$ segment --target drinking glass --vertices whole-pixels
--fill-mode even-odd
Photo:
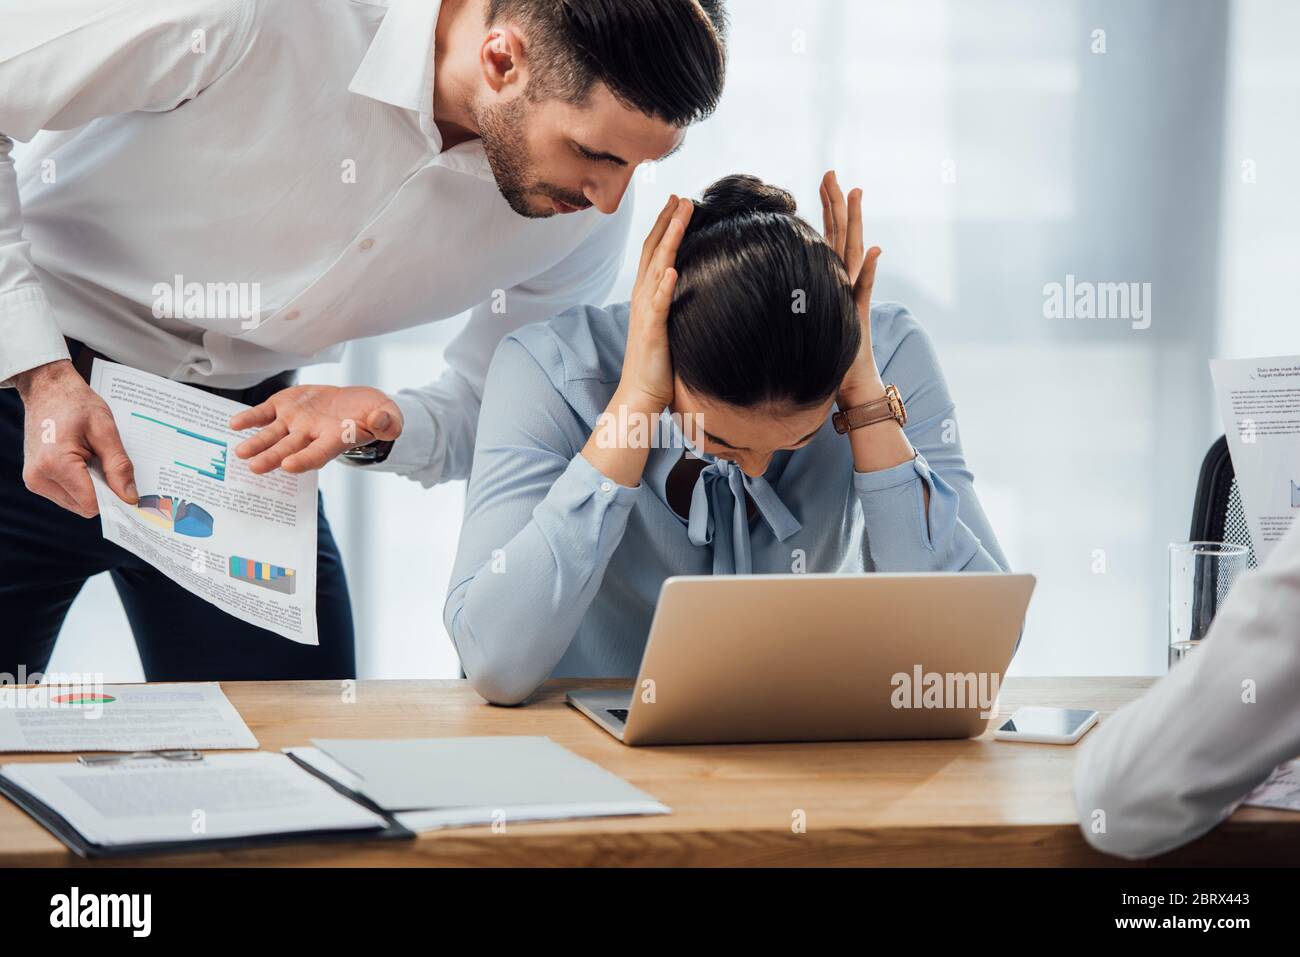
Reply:
[[[1247,568],[1248,548],[1243,545],[1219,542],[1191,541],[1170,544],[1169,550],[1169,667],[1185,657],[1205,636],[1214,618],[1237,578]]]

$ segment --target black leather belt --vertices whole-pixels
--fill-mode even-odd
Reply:
[[[287,370],[244,389],[227,389],[188,383],[209,393],[251,406],[259,404],[276,393],[295,384],[296,380],[296,370]],[[94,359],[99,358],[113,362],[117,361],[75,340],[65,337],[74,367],[89,384]]]

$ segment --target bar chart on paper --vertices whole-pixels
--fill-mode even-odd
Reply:
[[[230,577],[285,594],[293,595],[296,591],[296,574],[294,569],[273,565],[269,563],[232,555],[229,559],[229,573]]]
[[[159,459],[222,483],[226,474],[228,445],[225,440],[214,438],[138,412],[132,412],[132,418],[136,433],[156,454]]]

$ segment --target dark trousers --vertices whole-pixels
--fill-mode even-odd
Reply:
[[[317,603],[319,646],[301,645],[239,620],[184,590],[140,559],[102,537],[99,518],[84,519],[27,490],[22,480],[23,406],[14,389],[0,389],[0,672],[16,675],[21,664],[28,674],[45,671],[67,611],[88,577],[106,570],[110,573],[129,620],[148,681],[355,678],[354,632],[348,589],[340,555],[321,505],[318,509]]]

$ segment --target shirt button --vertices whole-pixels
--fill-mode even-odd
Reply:
[[[608,481],[603,481],[600,486],[601,491],[608,493],[612,491],[613,485]]]
[[[360,242],[359,247],[362,251],[371,249],[374,245],[375,242],[373,238],[365,238]]]

